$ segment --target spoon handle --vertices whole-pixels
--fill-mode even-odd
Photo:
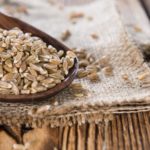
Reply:
[[[8,16],[0,12],[0,28],[8,29],[8,30],[12,28],[16,27],[20,28],[23,32],[28,32],[33,34],[31,35],[37,36],[44,40],[47,43],[51,43],[51,45],[55,47],[55,48],[59,50],[63,47],[58,46],[60,45],[60,42],[57,46],[56,42],[57,43],[59,42],[54,38],[38,29],[29,24],[22,21],[16,18]],[[61,46],[63,45],[64,48],[65,46],[65,49],[70,49],[64,45],[61,42]]]
[[[12,18],[0,12],[0,27],[2,28],[9,29],[14,27],[15,26],[14,22],[15,23]],[[13,22],[13,23],[12,24],[12,22]],[[17,26],[17,25],[16,24],[16,26]]]

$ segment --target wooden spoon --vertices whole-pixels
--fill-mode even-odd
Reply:
[[[63,81],[59,84],[58,84],[54,87],[46,91],[34,94],[18,95],[4,95],[0,94],[0,101],[5,102],[32,102],[45,100],[53,96],[64,89],[71,84],[71,83],[75,77],[76,73],[77,73],[78,65],[77,59],[75,59],[75,63],[73,67],[69,70],[69,73]],[[54,47],[58,50],[64,50],[66,54],[66,51],[70,50],[70,49],[58,41],[54,38],[47,34],[24,22],[18,19],[11,17],[8,16],[1,13],[0,14],[0,28],[7,29],[9,29],[8,30],[13,28],[16,27],[20,28],[23,32],[28,32],[32,33],[32,35],[39,37],[45,42],[48,44],[52,45]]]

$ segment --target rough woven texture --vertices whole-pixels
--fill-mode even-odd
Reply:
[[[150,69],[143,59],[141,52],[128,36],[121,21],[116,5],[115,0],[104,0],[94,1],[88,4],[79,6],[69,6],[62,10],[61,10],[56,6],[49,5],[47,1],[37,0],[33,0],[29,3],[25,2],[29,8],[29,15],[25,15],[17,14],[16,16],[26,21],[55,37],[59,38],[62,32],[67,29],[71,30],[72,35],[66,43],[70,48],[75,47],[84,48],[98,58],[104,55],[109,55],[111,59],[111,63],[113,66],[113,76],[107,78],[103,73],[99,73],[101,81],[97,83],[91,83],[85,79],[80,80],[76,79],[75,82],[81,82],[88,92],[87,96],[80,98],[74,97],[71,90],[67,89],[53,98],[59,102],[57,106],[52,105],[50,110],[37,116],[30,116],[28,112],[35,108],[39,108],[45,105],[51,105],[51,99],[40,103],[12,104],[4,103],[0,103],[0,122],[11,125],[13,124],[17,125],[24,124],[35,127],[49,124],[52,126],[58,126],[67,124],[71,125],[73,123],[83,123],[86,121],[92,122],[93,121],[97,123],[103,119],[105,115],[103,114],[134,111],[144,111],[149,110],[150,95]],[[68,17],[71,11],[81,11],[85,13],[85,18],[79,19],[75,25],[68,21]],[[137,79],[137,76],[145,72],[149,72],[149,76],[142,82]],[[93,40],[89,35],[95,31],[100,36],[99,40]],[[122,74],[128,74],[130,82],[128,83],[122,79]],[[89,21],[86,17],[91,16],[93,17],[93,21]],[[118,105],[122,105],[119,108]]]

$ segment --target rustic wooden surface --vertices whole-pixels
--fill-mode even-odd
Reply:
[[[24,143],[31,142],[31,146],[29,150],[52,150],[56,149],[65,150],[106,150],[138,150],[136,149],[143,150],[149,150],[150,142],[150,112],[138,112],[140,113],[124,114],[116,114],[111,121],[105,121],[98,125],[93,123],[89,124],[87,123],[80,126],[77,124],[71,127],[67,126],[58,128],[51,129],[53,128],[47,128],[35,129],[27,132],[23,136]],[[12,150],[12,144],[16,143],[14,139],[10,137],[7,133],[2,130],[0,132],[0,150]]]
[[[75,149],[82,150],[86,149],[91,150],[99,150],[103,149],[112,150],[119,150],[126,149],[124,150],[137,149],[143,149],[148,150],[150,145],[150,121],[149,123],[150,112],[142,112],[140,113],[115,115],[113,120],[108,122],[104,122],[98,125],[94,124],[87,124],[80,126],[76,125],[72,127],[66,127],[62,128],[58,134],[59,137],[61,137],[59,142],[59,148],[64,150],[68,149],[69,150],[77,150]]]

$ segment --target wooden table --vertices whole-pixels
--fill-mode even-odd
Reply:
[[[143,149],[148,150],[150,145],[150,121],[149,123],[150,112],[139,112],[141,113],[125,114],[115,115],[113,120],[108,122],[104,122],[98,125],[94,124],[87,124],[80,126],[76,125],[72,127],[65,127],[60,129],[59,127],[58,131],[58,135],[60,138],[58,141],[59,148],[62,149],[60,148],[71,150],[79,149],[80,150],[84,149],[93,150],[100,150],[104,149],[111,150],[117,150],[125,149],[123,150],[138,149]]]

